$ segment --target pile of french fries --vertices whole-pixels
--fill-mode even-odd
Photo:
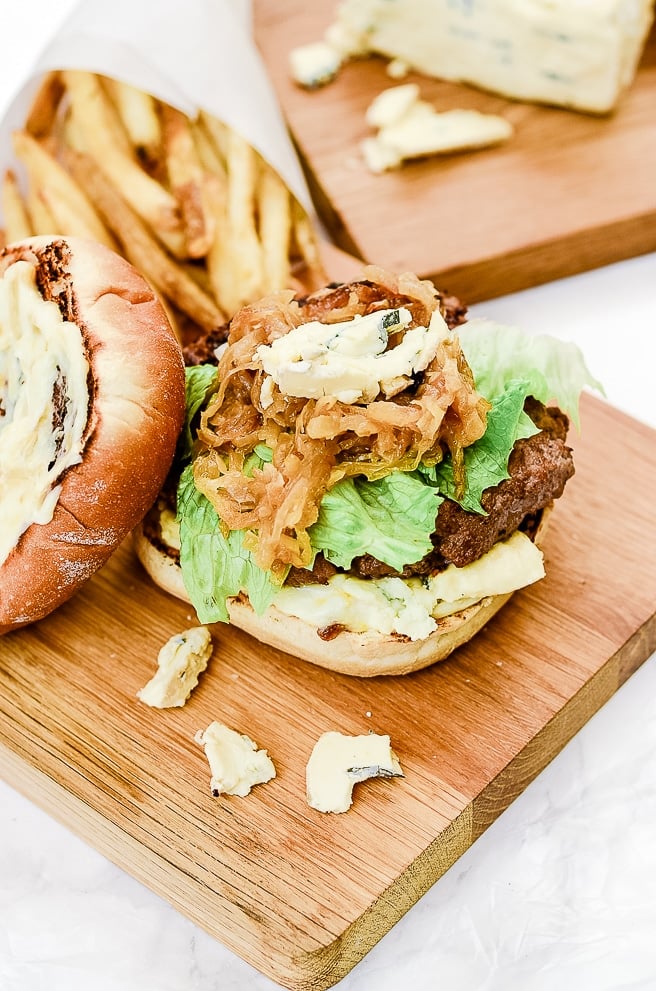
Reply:
[[[104,243],[126,257],[148,279],[164,303],[173,326],[182,342],[221,325],[242,305],[283,287],[310,290],[326,282],[312,222],[277,174],[240,135],[203,110],[194,119],[130,85],[88,72],[68,70],[45,74],[23,128],[13,134],[13,148],[23,170],[20,179],[12,168],[4,173],[1,192],[5,244],[37,234],[83,236]]]

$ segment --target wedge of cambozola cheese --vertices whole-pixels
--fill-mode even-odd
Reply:
[[[374,52],[433,77],[467,83],[511,98],[557,105],[595,113],[611,112],[633,79],[653,17],[655,0],[343,0],[336,9],[336,19],[326,33],[325,40],[341,61]]]
[[[223,794],[246,797],[255,785],[267,782],[276,776],[275,767],[266,750],[260,749],[247,735],[242,734],[218,721],[214,721],[203,731],[199,731],[195,736],[195,741],[204,747],[211,774],[210,788],[213,796],[217,797]]]
[[[164,645],[159,652],[157,662],[157,671],[151,680],[137,693],[137,697],[147,705],[157,708],[182,707],[198,683],[200,674],[205,671],[213,650],[212,638],[209,629],[204,626],[198,626],[174,635]]]
[[[398,758],[392,749],[389,735],[368,734],[357,736],[348,736],[332,730],[323,734],[316,742],[306,767],[306,793],[309,806],[323,813],[344,813],[351,807],[353,799],[352,795],[355,784],[374,777],[404,777]]]
[[[367,165],[372,172],[378,173],[401,166],[405,161],[435,155],[446,154],[496,145],[510,139],[514,130],[511,123],[499,115],[481,113],[471,109],[455,109],[439,112],[430,104],[420,98],[420,90],[416,84],[410,83],[383,90],[370,105],[366,113],[367,122],[377,130],[376,136],[363,140],[361,147]]]

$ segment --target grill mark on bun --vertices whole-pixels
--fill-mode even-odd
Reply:
[[[69,268],[72,255],[70,247],[65,240],[55,239],[43,246],[25,245],[22,252],[13,258],[11,262],[23,259],[32,262],[35,266],[35,279],[36,285],[43,299],[48,302],[54,302],[58,307],[63,320],[74,324],[78,327],[88,359],[88,334],[79,312],[71,273]],[[63,426],[66,409],[66,381],[64,375],[57,382],[53,391],[53,431],[55,435],[55,457],[59,452],[63,439]],[[88,406],[86,412],[86,423],[83,445],[87,443],[93,431],[93,420],[92,413],[96,392],[96,385],[92,369],[92,363],[89,359],[89,371],[87,377]]]
[[[59,366],[57,368],[58,376],[53,388],[53,406],[51,423],[54,440],[54,452],[53,457],[48,466],[49,472],[55,463],[60,453],[65,437],[64,429],[65,419],[68,403],[68,398],[66,389],[67,383],[66,377]]]
[[[36,282],[40,292],[45,300],[56,302],[64,320],[78,323],[78,317],[77,308],[71,275],[67,267],[70,263],[71,255],[70,249],[65,243],[58,241],[53,241],[43,248],[36,251],[37,264],[36,269]]]

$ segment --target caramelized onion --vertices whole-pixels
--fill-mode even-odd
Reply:
[[[306,400],[283,395],[275,384],[265,406],[260,399],[264,375],[255,356],[257,349],[309,321],[340,322],[381,309],[404,306],[413,314],[410,326],[427,326],[440,301],[434,287],[410,274],[395,276],[375,267],[365,269],[366,281],[324,290],[297,301],[291,292],[278,292],[239,311],[231,322],[228,343],[219,363],[219,388],[202,415],[194,472],[197,486],[209,498],[226,528],[247,530],[245,541],[259,566],[279,572],[288,566],[308,567],[313,556],[307,529],[318,519],[319,505],[327,490],[343,477],[361,475],[374,480],[395,469],[412,470],[422,461],[437,463],[448,453],[452,454],[456,484],[464,485],[463,449],[484,434],[489,403],[476,392],[471,372],[456,337],[445,337],[429,365],[402,392],[367,403],[344,403],[333,397]],[[260,443],[273,451],[272,461],[243,471],[248,457]]]

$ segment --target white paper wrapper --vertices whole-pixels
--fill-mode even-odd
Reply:
[[[10,138],[12,131],[23,126],[28,108],[42,74],[50,69],[67,68],[89,70],[123,80],[150,93],[193,117],[201,107],[237,131],[275,168],[308,212],[313,213],[310,197],[272,87],[251,36],[250,3],[246,0],[159,0],[151,5],[139,0],[82,0],[34,65],[33,69],[0,123],[0,161],[3,165],[13,161]]]

